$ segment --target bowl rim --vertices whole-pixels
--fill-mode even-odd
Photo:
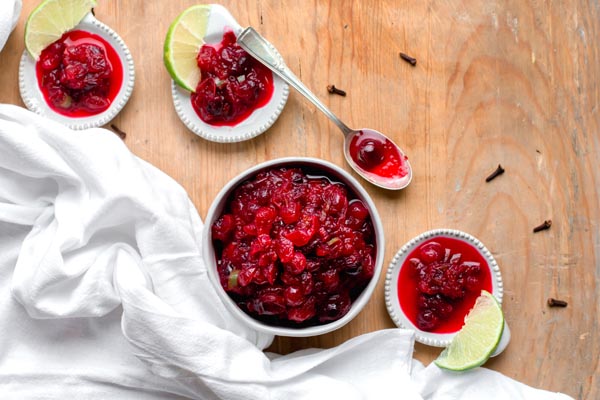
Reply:
[[[385,302],[388,313],[395,324],[400,328],[405,328],[415,331],[415,341],[423,344],[438,347],[447,347],[458,332],[448,333],[435,333],[423,331],[416,327],[405,314],[401,307],[397,289],[397,283],[400,271],[409,254],[417,247],[423,243],[436,237],[447,237],[464,241],[474,247],[487,262],[492,282],[492,293],[501,305],[503,297],[503,282],[499,266],[490,252],[480,240],[465,232],[454,229],[439,228],[427,231],[412,238],[399,249],[392,259],[387,269],[384,287]]]
[[[227,308],[236,318],[257,331],[285,337],[306,337],[324,334],[340,328],[353,320],[369,301],[378,283],[383,267],[383,262],[385,254],[385,242],[382,222],[372,199],[359,182],[346,171],[334,164],[321,159],[309,157],[284,157],[267,161],[254,166],[237,175],[228,182],[215,197],[207,213],[203,229],[203,257],[210,280],[218,295]],[[221,286],[214,261],[214,250],[212,245],[211,230],[212,221],[219,215],[223,207],[223,202],[240,183],[256,174],[260,171],[277,166],[285,166],[295,164],[303,164],[319,168],[339,179],[354,191],[357,197],[364,202],[369,210],[375,233],[376,243],[376,257],[374,274],[370,281],[359,296],[354,300],[348,313],[341,318],[326,324],[300,328],[293,328],[268,325],[251,317],[237,306]]]

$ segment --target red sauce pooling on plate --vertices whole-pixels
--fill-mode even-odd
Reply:
[[[39,86],[47,103],[55,112],[70,117],[86,117],[98,114],[108,109],[116,97],[122,85],[123,79],[123,68],[120,58],[115,50],[108,42],[98,35],[83,30],[74,30],[66,33],[59,39],[43,50],[36,64],[36,72]]]
[[[237,44],[235,34],[231,31],[226,31],[221,42],[216,45],[203,45],[197,57],[197,62],[201,72],[201,80],[198,85],[195,92],[190,95],[193,108],[202,121],[215,126],[234,126],[249,117],[253,111],[266,105],[272,97],[274,89],[272,72],[252,57]]]
[[[477,249],[467,242],[457,239],[445,237],[436,237],[424,243],[410,253],[401,268],[397,284],[400,306],[410,321],[421,330],[436,333],[453,333],[461,329],[464,323],[464,318],[473,306],[482,289],[492,292],[492,279],[487,262]]]
[[[361,130],[360,133],[353,136],[349,148],[352,159],[362,169],[383,178],[397,179],[408,175],[408,167],[405,161],[406,157],[402,155],[394,144],[387,138],[382,139],[379,135],[369,130]]]

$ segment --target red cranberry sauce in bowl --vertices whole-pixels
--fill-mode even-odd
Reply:
[[[216,126],[235,126],[250,116],[255,109],[265,106],[271,98],[274,91],[272,71],[253,58],[237,44],[235,33],[231,30],[226,30],[220,43],[216,44],[206,44],[202,46],[197,57],[197,64],[201,71],[201,78],[195,92],[190,95],[193,108],[200,119],[208,124]]]
[[[258,330],[284,336],[306,336],[328,332],[342,326],[355,316],[366,303],[376,284],[380,272],[383,255],[383,232],[375,208],[363,188],[340,168],[316,159],[301,158],[274,160],[254,168],[234,180],[219,194],[208,215],[205,228],[208,267],[211,278],[221,296],[237,315]]]
[[[416,340],[422,343],[435,346],[446,346],[462,327],[466,316],[483,290],[490,292],[501,302],[503,293],[502,280],[498,265],[491,254],[480,241],[468,234],[460,231],[447,229],[438,229],[426,232],[412,239],[399,250],[392,260],[386,276],[385,289],[386,305],[391,317],[398,326],[416,330]]]
[[[407,316],[420,330],[438,333],[452,333],[460,330],[464,322],[464,318],[468,313],[483,290],[492,292],[492,280],[488,264],[482,255],[472,245],[457,239],[445,237],[436,237],[426,242],[411,252],[404,263],[398,281],[398,291],[400,299],[400,305]]]
[[[120,59],[115,49],[105,40],[101,36],[82,30],[74,30],[66,33],[59,39],[43,50],[36,64],[36,73],[39,86],[45,100],[49,107],[57,113],[70,117],[85,117],[98,114],[107,110],[120,91],[123,81],[123,67]]]

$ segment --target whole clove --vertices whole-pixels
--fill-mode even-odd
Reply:
[[[491,181],[497,177],[505,172],[504,168],[499,164],[496,170],[488,176],[485,180],[486,182],[490,182]]]
[[[346,96],[346,92],[343,90],[336,88],[335,85],[332,84],[327,86],[327,89],[330,94],[336,94],[344,97]]]
[[[402,52],[399,53],[400,58],[413,66],[416,66],[417,62],[417,61],[415,58],[408,55]]]
[[[552,225],[552,221],[550,220],[546,220],[541,224],[533,229],[533,233],[536,233],[544,230],[548,230],[551,226]]]
[[[565,301],[552,298],[547,299],[547,303],[549,307],[563,307],[561,308],[567,307],[568,303]]]
[[[120,129],[114,124],[111,124],[110,126],[113,131],[123,140],[125,140],[126,136],[126,133]]]

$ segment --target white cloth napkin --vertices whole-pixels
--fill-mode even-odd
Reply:
[[[22,0],[0,0],[0,52],[6,43],[10,34],[15,27],[17,23],[21,11],[22,5]]]
[[[273,338],[244,327],[229,314],[207,279],[200,246],[202,222],[184,190],[164,173],[131,154],[121,140],[108,130],[96,129],[75,132],[16,106],[0,105],[0,399],[55,399],[74,398],[97,399],[333,399],[529,399],[570,399],[563,395],[529,388],[500,374],[481,368],[465,374],[450,374],[412,360],[413,336],[409,330],[391,329],[362,335],[330,350],[309,349],[284,356],[262,352]]]

